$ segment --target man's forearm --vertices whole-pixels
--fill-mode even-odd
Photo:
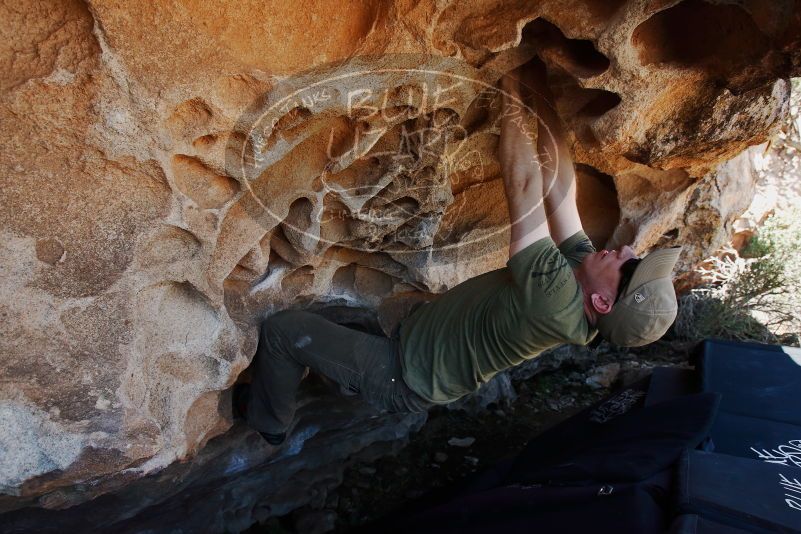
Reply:
[[[506,75],[501,83],[505,94],[500,129],[499,156],[504,183],[511,226],[510,247],[510,257],[535,241],[548,235],[544,205],[542,199],[543,183],[536,152],[531,125],[535,123],[525,106],[520,102],[518,81]]]
[[[550,232],[555,242],[560,243],[581,229],[581,224],[576,203],[576,176],[570,151],[558,116],[549,102],[553,101],[543,78],[535,80],[534,100],[540,124],[539,133],[537,140],[537,150],[542,166],[543,188],[543,196]]]
[[[534,138],[536,133],[531,131],[532,127],[536,129],[536,123],[522,102],[519,91],[519,82],[508,75],[502,79],[502,87],[504,91],[503,106],[500,124],[499,157],[504,176],[504,180],[507,190],[516,186],[521,186],[530,179],[538,179],[542,176],[532,176],[532,166],[537,160],[536,148]]]
[[[545,187],[544,196],[546,204],[546,211],[549,215],[560,205],[563,200],[575,200],[576,181],[572,158],[565,137],[560,120],[545,95],[540,91],[546,91],[543,83],[535,93],[534,99],[540,124],[540,134],[537,139],[537,149],[542,167],[543,181]]]

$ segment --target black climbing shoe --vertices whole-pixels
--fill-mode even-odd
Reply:
[[[259,432],[260,435],[270,444],[275,446],[279,445],[284,442],[286,438],[286,434],[285,432],[278,434],[269,433],[265,432]]]
[[[247,420],[247,412],[250,389],[250,384],[246,383],[234,384],[232,395],[232,415],[235,420]],[[276,446],[284,442],[286,438],[286,432],[275,434],[276,433],[258,432],[269,444]]]
[[[236,385],[235,383],[232,394],[232,415],[235,420],[246,420],[247,416],[247,410],[250,388],[250,384],[246,383],[241,383]]]

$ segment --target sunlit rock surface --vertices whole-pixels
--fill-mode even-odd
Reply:
[[[279,1],[215,4],[190,0],[138,3],[59,1],[42,4],[24,1],[2,7],[3,28],[0,121],[3,142],[0,259],[0,491],[0,512],[38,506],[58,510],[131,485],[138,479],[195,456],[208,441],[231,427],[228,391],[256,352],[258,318],[279,308],[343,305],[373,308],[395,293],[439,293],[467,278],[505,264],[507,215],[496,153],[500,96],[494,88],[500,75],[537,54],[546,62],[558,112],[568,127],[579,178],[580,206],[586,229],[598,247],[630,243],[641,253],[656,245],[686,244],[681,266],[687,267],[721,244],[753,193],[753,178],[742,158],[717,166],[767,138],[786,110],[789,88],[784,78],[798,71],[800,14],[792,1],[707,2],[697,1],[322,1],[309,8]],[[363,407],[340,432],[338,442],[358,444],[370,411]],[[241,429],[214,442],[228,454],[258,445]],[[392,443],[414,425],[380,418],[385,432],[367,439]],[[348,455],[342,451],[321,457],[336,463]],[[153,490],[149,503],[159,503],[168,493]],[[297,462],[325,463],[300,453]],[[310,418],[325,418],[326,403]]]

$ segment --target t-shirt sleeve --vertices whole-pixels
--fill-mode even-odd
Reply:
[[[573,235],[562,242],[558,247],[560,251],[568,261],[569,265],[573,268],[577,267],[587,255],[596,252],[596,250],[589,238],[583,230],[580,230]]]
[[[515,254],[507,263],[513,282],[513,292],[522,306],[529,314],[546,315],[554,311],[561,310],[573,303],[578,287],[577,282],[568,261],[549,236],[532,244]]]

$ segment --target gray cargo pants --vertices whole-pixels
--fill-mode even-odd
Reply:
[[[407,386],[402,377],[399,340],[366,333],[336,324],[316,314],[302,311],[281,311],[262,322],[259,345],[255,360],[247,412],[248,425],[259,431],[276,434],[285,432],[293,421],[296,405],[296,392],[307,367],[326,376],[352,392],[360,394],[363,399],[377,409],[392,412],[422,412],[434,405],[419,396]]]

